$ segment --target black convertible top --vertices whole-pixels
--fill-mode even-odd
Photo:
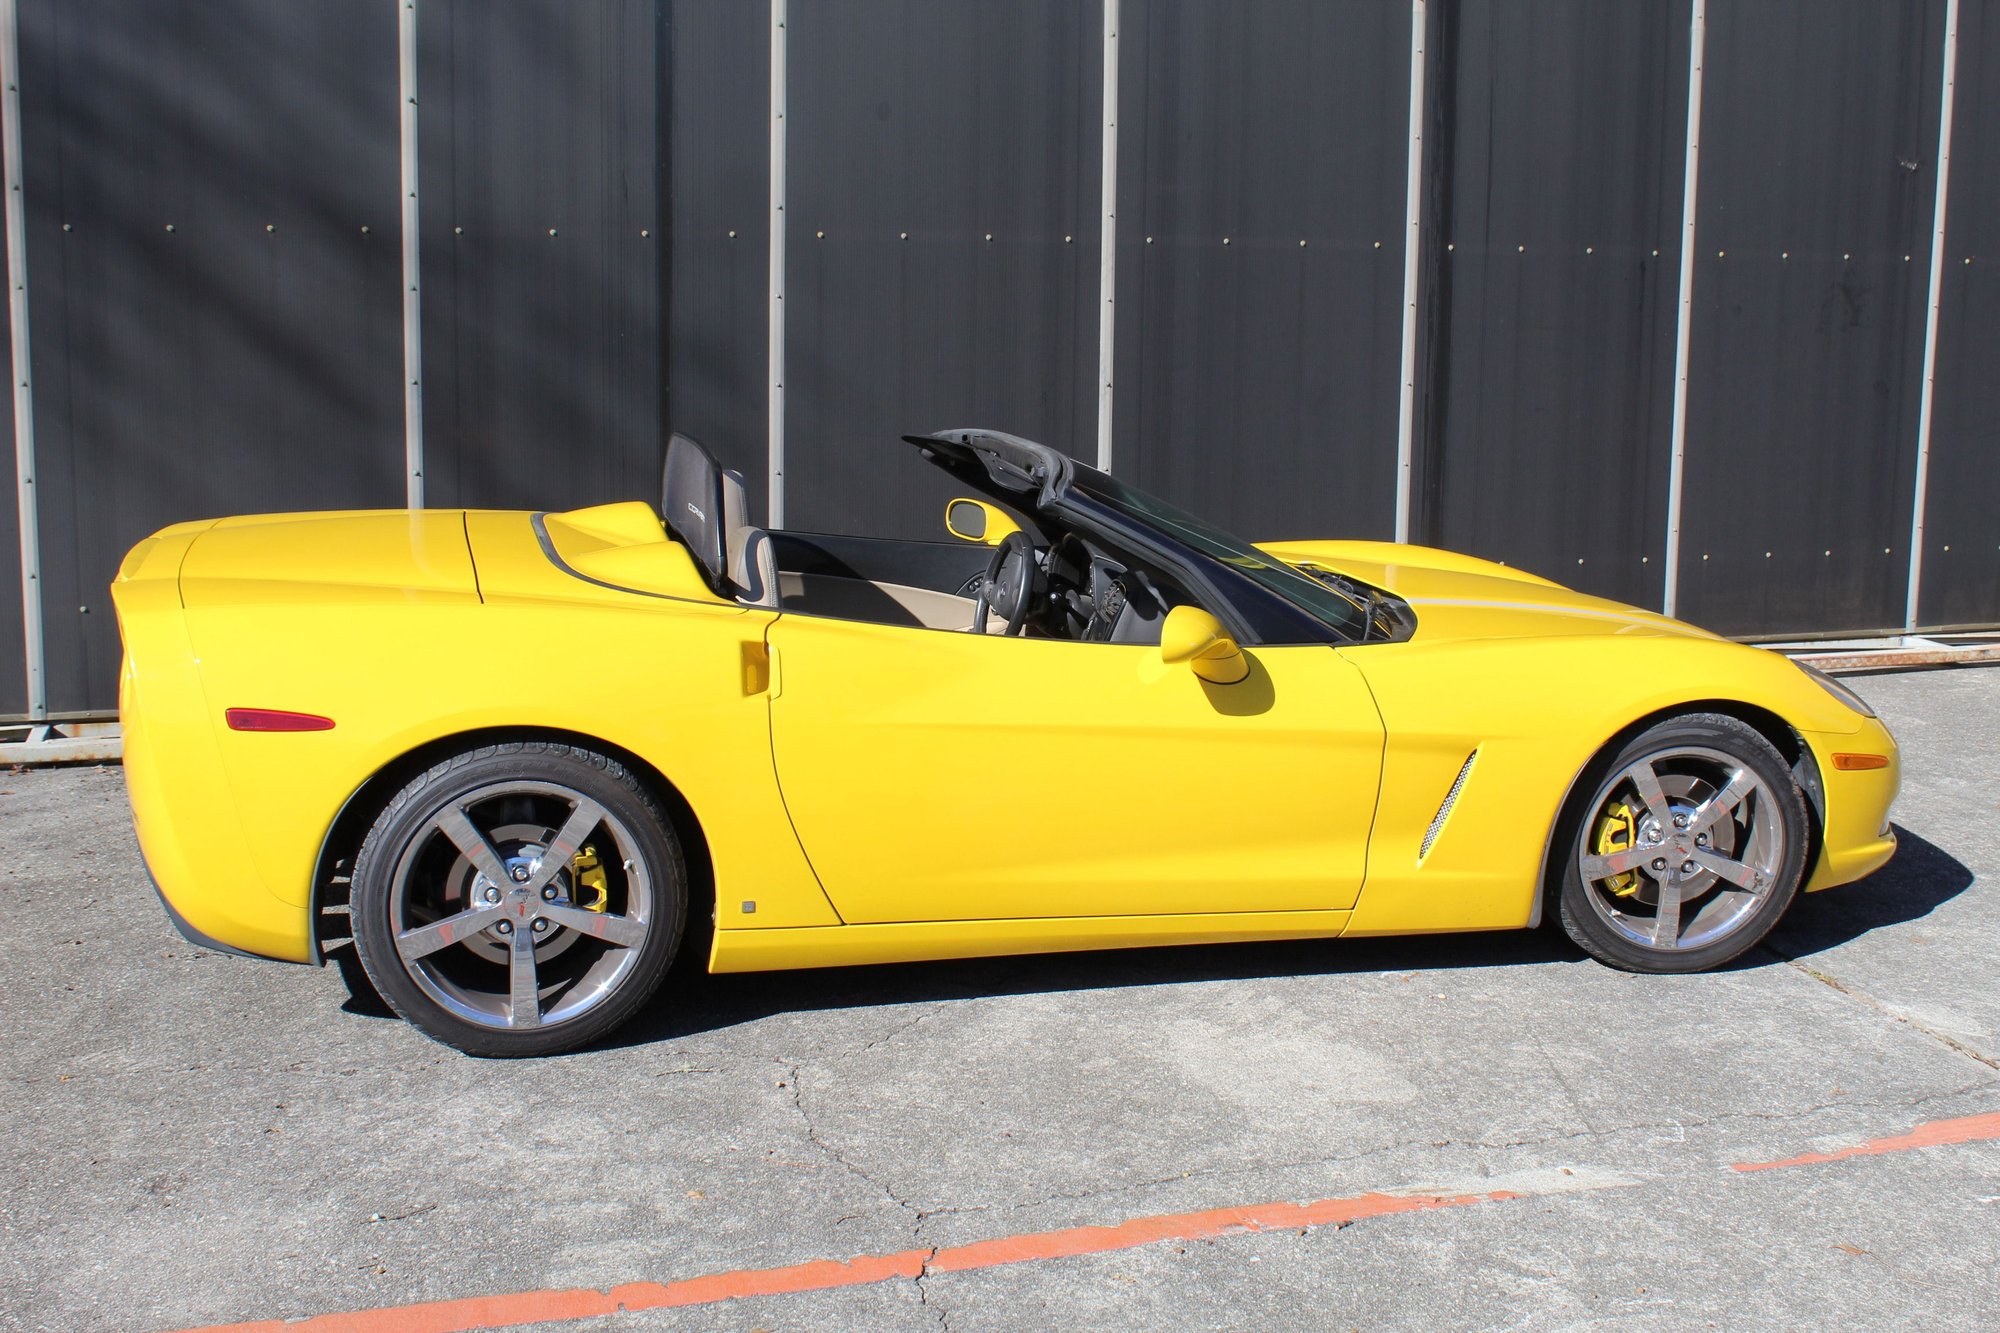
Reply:
[[[1072,459],[1049,446],[1008,433],[978,428],[958,428],[925,435],[907,435],[902,438],[917,447],[927,460],[937,464],[959,480],[997,498],[1015,501],[1033,492],[1033,507],[1045,506],[1065,492],[1078,465]]]

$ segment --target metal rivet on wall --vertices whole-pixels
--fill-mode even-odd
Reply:
[[[463,235],[463,226],[454,226],[453,231],[455,235]]]
[[[650,228],[642,228],[639,234],[642,239],[649,238],[650,236]]]
[[[1718,250],[1717,255],[1718,258],[1722,258],[1726,256],[1726,250]]]
[[[1066,234],[1063,241],[1067,244],[1072,243],[1074,237]]]
[[[906,241],[909,239],[909,233],[907,231],[899,233],[899,239]]]
[[[993,234],[989,233],[984,233],[984,240],[989,243],[993,241]]]
[[[1221,243],[1225,246],[1231,245],[1231,238],[1227,236],[1223,236]]]
[[[360,232],[363,234],[369,234],[371,229],[367,224],[360,225]]]
[[[548,229],[547,234],[551,237],[556,237],[558,234],[558,230],[553,227]]]
[[[265,226],[265,231],[269,234],[275,232],[275,224],[271,224],[267,223]]]
[[[1517,245],[1517,253],[1525,253],[1525,244],[1521,245]]]
[[[70,232],[72,228],[71,224],[63,222],[61,230],[65,232]]]
[[[1586,255],[1594,255],[1594,246],[1586,246]]]
[[[175,224],[170,222],[165,224],[164,231],[171,233],[176,230]]]
[[[727,232],[728,238],[736,238],[737,234],[736,230],[732,229]]]
[[[1148,235],[1145,239],[1145,244],[1150,245],[1154,244],[1154,238]]]
[[[818,230],[816,233],[816,239],[824,239],[826,233],[822,230]]]

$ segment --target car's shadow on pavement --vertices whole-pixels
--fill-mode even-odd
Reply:
[[[691,937],[658,999],[595,1050],[644,1045],[727,1029],[780,1013],[885,1006],[971,998],[1295,976],[1329,976],[1586,962],[1586,957],[1552,924],[1538,930],[1343,940],[1318,940],[1163,947],[712,976],[704,971],[708,941],[700,932]],[[1728,967],[1737,970],[1764,968],[1831,949],[1877,929],[1920,918],[1961,893],[1974,881],[1969,869],[1940,847],[1898,825],[1899,849],[1888,865],[1858,883],[1800,897],[1777,932]],[[351,992],[347,1012],[391,1018],[345,944],[328,952]]]
[[[1797,959],[1830,950],[1876,930],[1918,919],[1964,892],[1976,879],[1970,869],[1947,851],[1899,824],[1894,826],[1899,843],[1894,857],[1878,871],[1855,883],[1803,895],[1763,943],[1732,966],[1740,968],[1770,965],[1774,954],[1784,959]]]

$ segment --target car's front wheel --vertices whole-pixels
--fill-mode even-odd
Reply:
[[[396,1012],[437,1040],[478,1056],[529,1056],[556,1053],[600,1037],[630,1018],[656,991],[679,945],[688,906],[684,862],[662,809],[634,774],[609,757],[563,744],[525,741],[480,747],[439,763],[404,787],[376,818],[356,859],[350,900],[357,951],[373,985]]]
[[[1565,930],[1582,949],[1612,966],[1639,972],[1690,972],[1715,967],[1736,957],[1762,939],[1790,907],[1803,877],[1809,838],[1806,805],[1789,767],[1767,738],[1735,717],[1692,713],[1654,725],[1619,748],[1570,812],[1558,845],[1558,915]]]

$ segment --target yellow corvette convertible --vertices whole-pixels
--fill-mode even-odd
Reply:
[[[239,517],[167,527],[129,553],[113,586],[125,648],[121,699],[129,789],[140,845],[168,913],[188,937],[207,946],[304,963],[345,932],[383,999],[431,1036],[478,1055],[541,1055],[600,1037],[647,1003],[696,919],[713,917],[708,967],[719,972],[1160,944],[1525,928],[1552,914],[1581,947],[1613,966],[1647,972],[1698,971],[1734,958],[1767,933],[1800,891],[1853,881],[1890,857],[1898,762],[1893,739],[1857,695],[1777,655],[1499,565],[1434,549],[1369,542],[1248,543],[1043,445],[987,430],[908,437],[959,489],[938,542],[759,530],[746,521],[742,481],[683,436],[668,446],[662,511],[639,501],[557,513],[422,510]]]

